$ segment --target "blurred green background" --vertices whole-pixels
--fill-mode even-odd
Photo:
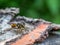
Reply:
[[[0,0],[0,8],[12,7],[16,7],[20,8],[20,14],[19,15],[28,17],[37,18],[41,18],[55,23],[60,23],[60,0]]]

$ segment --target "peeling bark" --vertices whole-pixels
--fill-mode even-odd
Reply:
[[[59,40],[60,39],[60,34],[59,33],[57,34],[54,31],[58,31],[58,29],[60,29],[60,24],[56,24],[51,22],[53,22],[46,21],[42,19],[33,19],[33,18],[28,18],[23,16],[17,16],[15,19],[14,16],[19,13],[19,9],[18,8],[10,8],[10,9],[8,8],[4,10],[2,9],[2,10],[0,10],[0,19],[2,17],[2,14],[3,16],[6,16],[8,13],[10,17],[11,14],[14,17],[9,20],[9,19],[6,25],[7,25],[7,28],[2,31],[3,32],[3,34],[0,34],[0,39],[2,39],[3,41],[0,40],[1,41],[0,43],[1,45],[9,45],[15,43],[15,41],[23,39],[25,35],[29,35],[28,38],[30,35],[29,34],[31,34],[32,35],[31,33],[35,31],[37,31],[38,32],[38,36],[37,36],[38,38],[35,37],[36,39],[35,38],[33,42],[30,43],[30,41],[29,44],[31,44],[31,43],[35,45],[60,45],[59,43],[60,41]],[[46,24],[46,25],[49,24],[49,26],[46,29],[44,28],[41,30],[41,28],[44,26],[41,27],[41,24]],[[11,26],[11,24],[16,24],[16,26],[14,28]],[[38,29],[35,29],[38,28],[40,25],[39,32],[38,32]],[[42,43],[37,44],[36,42],[42,42]],[[37,33],[36,32],[32,34],[34,34],[37,35]],[[50,36],[48,36],[50,32]],[[52,34],[52,33],[55,33],[55,34]],[[11,37],[9,38],[10,35]],[[29,41],[28,39],[26,40]],[[5,19],[7,20],[6,18]],[[42,31],[42,30],[44,30]],[[41,32],[39,33],[39,32]],[[9,33],[11,33],[9,34]],[[20,35],[18,36],[18,35]],[[14,37],[12,38],[12,37]],[[47,37],[49,37],[47,38]],[[47,39],[45,40],[45,39]],[[13,41],[13,40],[15,40]],[[24,40],[24,41],[26,41]],[[14,18],[14,19],[13,18]],[[4,20],[4,19],[3,19]],[[1,21],[1,20],[0,20]],[[9,26],[8,25],[9,25]],[[10,27],[9,27],[10,26]],[[24,29],[23,29],[24,28]],[[52,31],[53,30],[53,31]],[[13,36],[14,35],[14,36]],[[6,36],[6,37],[5,37]],[[8,37],[7,36],[8,36]],[[23,37],[23,38],[22,37]],[[33,39],[32,40],[33,40]],[[56,39],[56,40],[55,40]],[[22,42],[22,41],[21,41]],[[23,43],[24,43],[24,42]],[[27,42],[26,42],[27,43]]]

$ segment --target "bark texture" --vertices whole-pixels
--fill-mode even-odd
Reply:
[[[33,45],[60,45],[60,32],[56,32],[58,33],[50,34],[49,36],[46,40],[41,43],[36,43]]]
[[[48,29],[41,33],[41,34],[43,38],[40,38],[38,39],[39,40],[34,43],[33,45],[60,45],[60,33],[59,32],[54,32],[54,31],[57,31],[58,29],[60,29],[60,24],[54,24],[55,23],[49,22],[49,21],[46,21],[42,19],[33,19],[33,18],[28,18],[23,16],[17,16],[15,19],[14,17],[18,13],[20,12],[18,11],[19,9],[18,8],[11,8],[10,9],[8,8],[4,10],[2,9],[2,10],[0,10],[0,19],[2,19],[0,20],[1,23],[0,24],[2,23],[3,25],[6,25],[7,27],[5,30],[1,31],[1,29],[0,30],[1,32],[0,32],[0,45],[10,45],[11,43],[15,43],[15,41],[16,41],[22,38],[21,37],[23,37],[25,35],[33,31],[33,29],[35,29],[40,24],[44,23],[44,24],[49,24],[49,27],[47,28]],[[6,17],[7,15],[12,15],[12,19],[10,19],[10,21],[8,20],[9,18],[6,19]],[[41,39],[43,39],[44,40],[43,43]],[[36,42],[41,42],[41,43],[36,43]],[[4,22],[7,20],[7,23]],[[1,22],[1,20],[3,20],[3,22]],[[44,40],[44,37],[46,40]],[[13,24],[12,26],[11,24]],[[51,34],[49,35],[49,33]],[[52,33],[54,33],[53,35]],[[47,35],[49,35],[49,37]],[[4,18],[5,15],[5,18]],[[6,19],[6,20],[3,19]],[[11,26],[11,27],[8,27]],[[4,15],[2,16],[2,15]],[[10,25],[8,26],[8,25]],[[5,28],[5,26],[4,27]],[[46,33],[46,32],[48,32]],[[12,38],[12,37],[14,37]],[[2,25],[1,25],[2,26]],[[48,38],[47,37],[48,37]]]

